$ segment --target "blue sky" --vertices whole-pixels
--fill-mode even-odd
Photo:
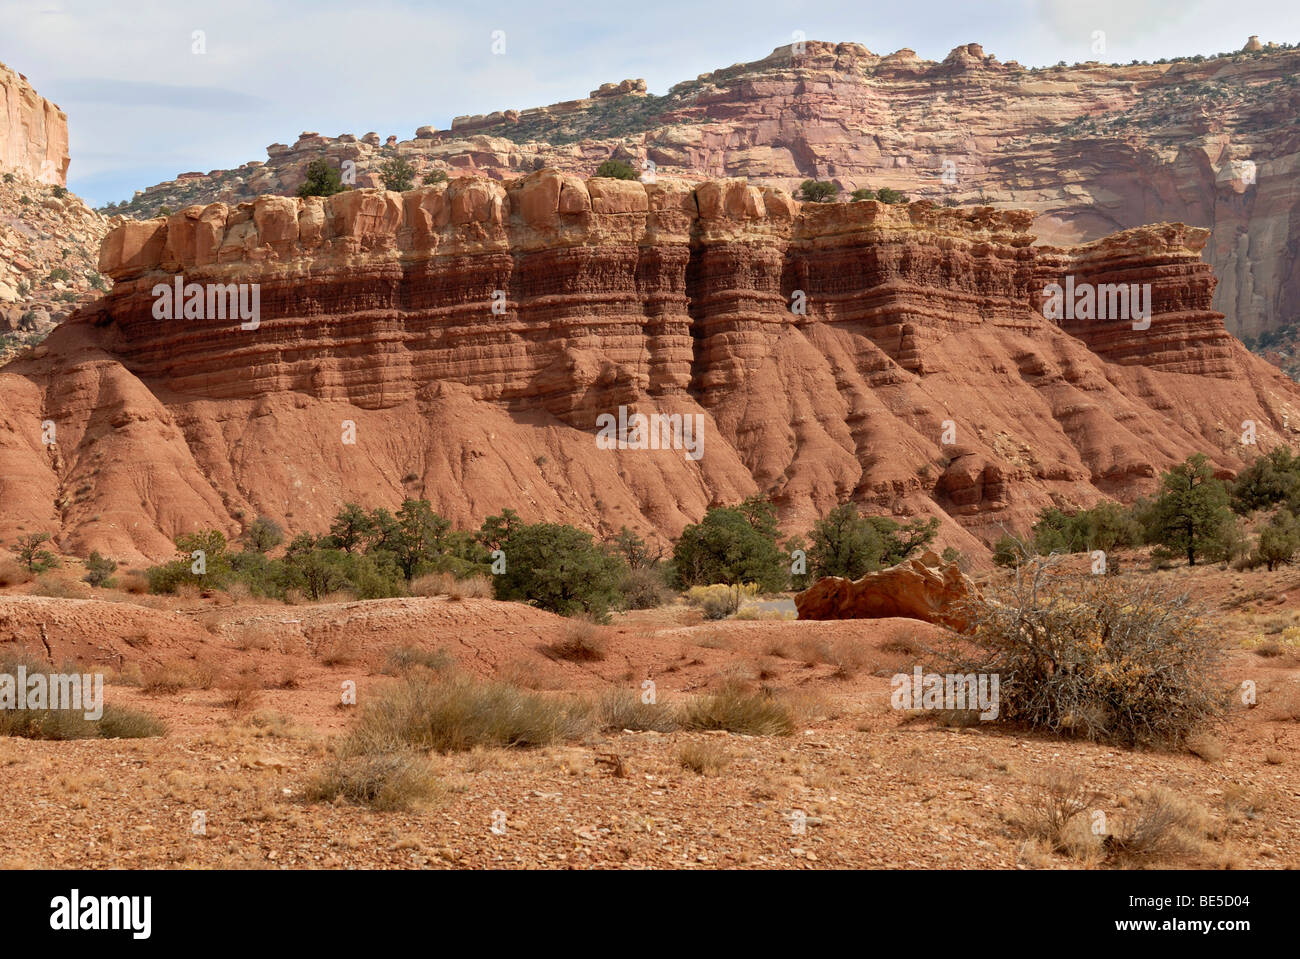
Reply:
[[[653,93],[712,69],[763,57],[801,30],[809,40],[858,41],[879,54],[910,46],[925,58],[942,59],[955,45],[979,41],[987,52],[1031,66],[1096,59],[1119,62],[1238,49],[1252,33],[1275,41],[1300,41],[1300,5],[1293,0],[930,0],[920,3],[821,0],[814,4],[645,1],[615,4],[553,0],[451,4],[405,0],[221,0],[139,0],[129,3],[82,0],[0,0],[0,61],[27,75],[42,95],[57,102],[69,115],[72,161],[69,186],[95,205],[129,198],[134,190],[190,170],[206,171],[264,158],[267,144],[293,141],[300,131],[411,136],[421,124],[445,129],[455,115],[540,105],[585,95],[601,83],[642,76]],[[491,54],[492,32],[505,31],[505,55]],[[1106,55],[1092,54],[1093,34],[1106,34]],[[206,53],[194,53],[194,31],[204,31]]]

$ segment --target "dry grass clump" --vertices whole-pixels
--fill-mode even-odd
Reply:
[[[368,702],[346,742],[349,753],[370,754],[408,748],[454,752],[467,751],[477,746],[500,747],[536,747],[582,737],[594,726],[593,711],[588,703],[528,692],[497,682],[484,682],[464,675],[433,678],[409,677],[385,689]]]
[[[411,582],[410,589],[413,596],[429,597],[446,596],[453,601],[460,601],[467,598],[491,598],[493,594],[492,583],[488,577],[480,575],[460,579],[447,572],[435,572],[418,577]]]
[[[1219,669],[1223,657],[1222,638],[1189,603],[1186,595],[1175,595],[1152,583],[1133,583],[1111,576],[1047,576],[1052,560],[1035,560],[1017,568],[1014,584],[999,595],[973,599],[964,609],[973,624],[965,636],[940,653],[946,672],[998,674],[1000,681],[999,719],[1048,730],[1053,733],[1133,746],[1182,747],[1190,736],[1223,719],[1229,704]]]
[[[680,728],[680,720],[677,710],[665,704],[645,703],[639,694],[627,689],[613,689],[603,695],[598,704],[597,711],[602,728],[610,730],[652,731],[664,733],[672,732]]]
[[[481,599],[490,599],[495,595],[491,580],[485,576],[479,575],[456,580],[448,595],[451,600],[456,601],[468,598]]]
[[[330,761],[310,779],[305,788],[305,798],[310,802],[343,800],[379,811],[405,811],[437,796],[438,782],[428,759],[410,751],[388,753],[344,756]]]
[[[564,636],[548,647],[549,652],[557,659],[573,662],[588,662],[604,660],[607,654],[608,643],[601,628],[590,621],[578,620],[568,624]]]
[[[326,666],[345,665],[353,663],[358,659],[359,653],[355,640],[347,636],[331,639],[322,644],[319,653],[319,661]]]
[[[245,712],[250,710],[261,702],[264,686],[263,681],[254,669],[245,669],[235,676],[223,681],[219,688],[227,695],[223,705],[237,712]]]
[[[140,687],[143,692],[150,695],[170,695],[175,694],[193,684],[193,679],[187,671],[173,665],[159,665],[150,667],[144,670]]]
[[[1119,817],[1118,828],[1105,839],[1105,847],[1114,863],[1123,868],[1149,865],[1200,850],[1206,827],[1206,814],[1203,810],[1165,789],[1157,788],[1142,795],[1137,802],[1136,808]]]
[[[446,572],[434,572],[417,577],[411,581],[409,588],[412,595],[422,597],[435,597],[449,594],[456,581],[454,576]]]
[[[731,762],[731,756],[717,744],[693,742],[684,744],[679,751],[677,759],[681,767],[701,775],[711,776],[719,774]]]
[[[455,665],[454,659],[448,651],[442,648],[426,650],[413,646],[405,645],[388,649],[381,672],[386,675],[404,675],[412,670],[421,668],[436,672],[442,672],[452,669]]]
[[[757,736],[778,735],[790,735],[794,730],[795,723],[793,713],[789,706],[767,693],[750,691],[739,683],[727,683],[717,694],[702,696],[692,700],[685,706],[682,724],[684,728],[695,730],[726,730],[731,732]]]

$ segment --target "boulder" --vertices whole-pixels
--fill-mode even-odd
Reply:
[[[966,600],[978,596],[978,591],[954,562],[946,564],[931,550],[920,557],[905,561],[891,568],[867,574],[857,580],[838,577],[825,577],[795,597],[799,620],[860,619],[898,617],[915,619],[961,631],[969,624],[960,608]]]

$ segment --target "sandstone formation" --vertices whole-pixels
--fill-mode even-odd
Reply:
[[[294,530],[322,531],[343,500],[390,506],[406,495],[426,495],[438,511],[467,526],[508,505],[529,518],[573,522],[606,535],[625,525],[657,538],[673,536],[711,505],[762,492],[775,500],[788,530],[802,532],[839,502],[855,500],[874,512],[941,517],[941,542],[978,555],[1007,528],[1025,529],[1044,505],[1078,506],[1150,491],[1160,470],[1204,450],[1226,476],[1256,452],[1238,442],[1247,418],[1267,448],[1300,425],[1300,389],[1229,337],[1211,306],[1215,278],[1197,256],[1206,231],[1174,225],[1145,227],[1078,248],[1037,246],[1030,212],[869,203],[800,206],[783,191],[738,180],[641,184],[543,170],[508,184],[471,176],[401,194],[361,189],[322,200],[267,196],[249,204],[195,206],[153,221],[120,220],[104,242],[99,268],[116,281],[112,292],[0,372],[0,537],[34,526],[55,530],[64,549],[165,557],[177,532],[214,525],[232,533],[261,513]],[[1099,281],[1118,276],[1152,285],[1150,328],[1047,321],[1041,313],[1043,285],[1074,273]],[[597,418],[621,410],[701,418],[704,454],[696,461],[679,449],[599,449]],[[180,275],[185,283],[258,284],[261,322],[246,330],[237,317],[163,319],[155,289],[171,290]],[[57,424],[57,444],[42,444],[44,422]]]
[[[106,231],[107,220],[64,188],[68,163],[66,117],[57,107],[38,96],[25,79],[0,65],[0,361],[44,337],[53,326],[71,314],[77,305],[96,296],[107,285],[95,268],[97,249]]]
[[[799,620],[864,619],[903,617],[961,630],[968,624],[962,605],[979,593],[955,563],[944,564],[938,555],[928,551],[921,556],[880,571],[869,573],[856,580],[839,577],[825,577],[794,597]]]
[[[56,105],[38,95],[26,78],[0,63],[0,174],[9,173],[21,174],[45,184],[65,186],[69,163],[67,117]]]
[[[660,174],[696,179],[739,176],[792,191],[804,178],[832,179],[845,189],[886,186],[937,202],[1028,209],[1038,213],[1036,234],[1047,243],[1078,243],[1154,222],[1181,222],[1214,230],[1205,255],[1220,280],[1213,303],[1236,335],[1250,338],[1294,323],[1300,312],[1300,194],[1294,171],[1300,161],[1300,50],[1271,47],[1156,64],[1108,65],[1095,62],[1037,69],[1001,62],[974,43],[958,47],[941,62],[922,60],[910,49],[882,56],[859,44],[808,41],[800,52],[789,45],[756,62],[736,65],[675,85],[663,97],[646,94],[643,80],[606,84],[586,98],[543,107],[456,118],[450,131],[421,127],[415,138],[395,143],[394,149],[419,169],[511,179],[544,166],[587,175],[609,156],[656,164]],[[293,194],[315,157],[355,164],[357,187],[380,186],[375,171],[385,155],[378,136],[329,138],[313,133],[270,147],[268,161],[148,188],[126,208],[133,216],[218,200],[232,205],[268,192]]]

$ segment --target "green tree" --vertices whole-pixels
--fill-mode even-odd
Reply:
[[[709,509],[700,523],[686,527],[673,550],[676,581],[683,587],[721,583],[731,585],[754,582],[764,591],[778,591],[786,586],[789,574],[787,558],[777,545],[777,531],[771,506],[752,499],[735,507],[717,507]]]
[[[643,538],[627,527],[623,526],[612,542],[612,546],[623,558],[629,568],[635,570],[652,568],[657,566],[662,556],[662,549],[653,553]]]
[[[868,188],[860,188],[852,191],[851,196],[854,202],[873,200],[877,198],[875,191]]]
[[[51,534],[47,532],[22,535],[9,549],[16,555],[17,559],[29,572],[38,573],[58,566],[57,557],[42,545],[51,540]]]
[[[379,176],[386,190],[398,192],[405,192],[413,189],[416,171],[414,167],[404,159],[398,156],[392,156],[381,164],[379,168]]]
[[[810,569],[814,576],[838,576],[855,579],[886,566],[894,566],[933,540],[938,530],[939,519],[917,520],[901,525],[887,517],[862,515],[855,504],[847,503],[835,508],[809,532],[810,548],[808,554]]]
[[[1231,505],[1233,510],[1243,516],[1258,509],[1266,509],[1283,502],[1294,503],[1300,490],[1300,457],[1293,456],[1289,448],[1278,445],[1266,455],[1256,459],[1238,475],[1231,488]]]
[[[900,204],[908,202],[908,198],[905,193],[886,187],[878,189],[876,198],[882,203],[891,204]]]
[[[492,577],[496,599],[523,601],[565,616],[583,613],[602,619],[619,598],[619,588],[626,574],[627,566],[608,549],[595,543],[590,534],[570,526],[558,524],[513,525],[499,547],[505,552],[506,572]]]
[[[1281,509],[1273,516],[1268,524],[1260,530],[1256,554],[1271,572],[1279,563],[1290,563],[1300,547],[1300,523],[1289,510]]]
[[[392,550],[406,579],[410,581],[422,567],[428,567],[444,550],[444,541],[451,527],[450,521],[433,512],[428,501],[407,499],[402,504],[396,516],[395,534],[392,539]]]
[[[799,190],[799,198],[804,201],[821,203],[833,201],[840,191],[840,186],[830,181],[820,181],[813,179],[802,181]]]
[[[283,542],[284,533],[281,527],[272,519],[262,516],[258,516],[243,533],[242,540],[246,549],[265,554]]]
[[[431,169],[423,177],[423,185],[434,185],[448,181],[448,175],[445,171],[438,169]]]
[[[639,175],[633,166],[625,161],[611,158],[604,161],[598,166],[594,176],[600,178],[611,178],[625,180],[639,180]]]
[[[348,188],[342,184],[339,170],[322,157],[309,162],[306,173],[306,181],[297,189],[297,195],[301,197],[316,196],[327,197],[344,191]]]
[[[348,502],[340,509],[330,527],[330,535],[332,544],[347,553],[363,549],[366,542],[373,535],[374,525],[369,515],[357,504]]]
[[[315,549],[297,554],[285,561],[289,584],[302,591],[309,600],[318,601],[327,595],[351,584],[339,561],[341,554],[336,551]]]
[[[1198,453],[1162,475],[1159,493],[1145,517],[1147,540],[1186,554],[1189,565],[1195,565],[1197,556],[1212,552],[1224,538],[1227,526],[1232,523],[1228,492],[1224,483],[1216,478],[1206,456]]]

